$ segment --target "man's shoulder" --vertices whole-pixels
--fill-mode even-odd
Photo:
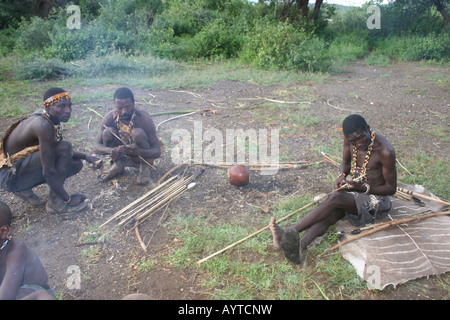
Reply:
[[[30,128],[35,129],[35,132],[38,132],[48,130],[52,130],[53,132],[53,124],[41,115],[36,113],[29,116],[21,121],[18,126],[19,131],[24,132],[24,130],[26,130]]]
[[[395,150],[393,146],[388,139],[384,136],[380,134],[376,134],[376,139],[379,141],[378,148],[381,153],[382,154],[388,156],[390,155],[395,156]]]
[[[152,123],[153,125],[153,121],[151,116],[147,111],[140,109],[135,109],[136,115],[137,115],[136,120],[143,123]]]

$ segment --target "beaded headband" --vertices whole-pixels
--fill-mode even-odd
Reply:
[[[59,102],[65,98],[67,99],[71,99],[67,92],[64,92],[57,94],[50,97],[45,100],[43,104],[43,107],[48,107]]]

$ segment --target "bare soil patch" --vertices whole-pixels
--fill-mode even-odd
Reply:
[[[449,142],[437,139],[430,133],[430,128],[443,128],[445,135],[449,133],[448,121],[449,101],[448,87],[436,80],[448,72],[448,68],[413,64],[398,64],[388,67],[372,67],[356,64],[340,74],[332,75],[323,83],[300,83],[289,86],[267,86],[229,81],[221,82],[200,90],[146,90],[132,87],[138,107],[152,113],[181,110],[217,110],[218,113],[195,114],[164,123],[158,128],[158,133],[168,147],[151,175],[155,182],[174,166],[170,156],[173,145],[170,134],[176,129],[186,129],[193,133],[194,124],[200,120],[203,130],[214,128],[224,131],[228,129],[280,129],[280,154],[290,160],[323,161],[316,151],[317,146],[326,146],[341,138],[340,125],[344,117],[352,113],[361,113],[373,129],[387,137],[396,148],[398,157],[419,152],[445,159],[449,154]],[[48,271],[51,286],[66,300],[119,299],[128,294],[138,292],[149,294],[153,299],[182,300],[210,299],[200,286],[201,275],[193,269],[179,270],[166,264],[154,265],[147,272],[138,266],[141,261],[166,254],[176,241],[160,222],[162,212],[143,223],[139,229],[145,243],[151,240],[147,253],[142,250],[132,228],[122,228],[100,244],[86,243],[91,229],[103,222],[114,213],[142,195],[150,188],[135,185],[137,170],[129,169],[112,183],[101,183],[97,178],[98,172],[86,166],[79,174],[65,182],[69,193],[83,193],[88,196],[89,210],[75,218],[66,220],[46,213],[45,207],[32,208],[11,194],[0,190],[0,199],[8,203],[14,214],[13,230],[15,235],[22,238],[36,251]],[[277,201],[293,194],[321,193],[331,189],[326,180],[338,170],[328,164],[317,167],[279,171],[276,175],[268,176],[252,173],[250,185],[238,189],[228,184],[225,170],[208,168],[198,180],[199,184],[169,206],[163,222],[178,215],[202,215],[233,222],[255,214],[266,215],[268,222],[272,213],[257,209],[264,205],[271,209]],[[79,150],[90,150],[101,119],[87,108],[96,103],[96,111],[103,115],[114,107],[112,102],[92,101],[87,104],[74,105],[73,117],[76,124],[65,129],[65,137]],[[433,276],[379,292],[369,292],[360,299],[448,299],[448,294]],[[69,290],[66,285],[67,268],[72,265],[79,266],[82,273],[81,290]],[[66,88],[71,94],[115,90],[115,85],[95,88],[80,87]],[[4,132],[14,119],[0,119],[0,133]],[[47,198],[48,186],[37,187],[36,192],[43,197]],[[175,115],[154,116],[155,125]],[[299,101],[297,109],[283,102]],[[297,119],[307,119],[303,125]]]

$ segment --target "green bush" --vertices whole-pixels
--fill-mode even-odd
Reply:
[[[443,61],[445,62],[449,60],[450,44],[450,36],[444,32],[440,34],[432,34],[425,36],[412,35],[408,36],[391,36],[377,42],[376,45],[376,49],[386,55],[394,59],[397,59],[401,61],[411,61],[430,60]]]
[[[36,55],[32,55],[25,59],[19,60],[18,64],[15,70],[15,77],[20,80],[34,79],[35,80],[47,80],[54,79],[70,75],[71,71],[64,63],[64,62],[57,58],[44,59],[39,57]]]
[[[406,39],[406,48],[403,56],[405,60],[412,61],[427,60],[431,60],[446,61],[449,59],[450,45],[450,37],[446,32],[441,34],[437,35],[432,34],[427,36],[419,36],[411,37]]]
[[[246,62],[254,66],[269,69],[281,69],[307,71],[325,71],[329,68],[330,64],[328,53],[325,42],[321,39],[308,34],[302,29],[298,29],[288,22],[280,22],[276,21],[269,23],[264,23],[261,21],[256,23],[254,29],[244,37],[244,44],[242,52],[240,56]]]
[[[119,53],[114,53],[101,57],[91,56],[84,60],[75,61],[72,65],[70,74],[76,76],[89,77],[89,78],[109,76],[117,76],[125,74],[144,74],[149,77],[173,71],[176,69],[176,64],[169,61],[149,56],[132,56]]]
[[[11,54],[14,49],[16,45],[16,39],[18,35],[18,31],[10,27],[0,31],[0,56],[7,56]]]
[[[25,20],[21,21],[18,30],[18,36],[17,40],[15,44],[15,48],[21,52],[29,52],[38,51],[51,44],[51,40],[50,35],[52,28],[52,22],[48,20],[45,20],[39,17],[35,16],[29,21]]]
[[[199,32],[195,36],[192,40],[193,42],[192,54],[196,57],[207,58],[213,57],[228,58],[236,57],[242,46],[243,38],[239,32],[238,28],[228,25],[222,20],[216,20],[206,26]]]
[[[171,72],[177,69],[176,64],[167,60],[157,58],[150,56],[132,56],[117,52],[100,57],[92,55],[86,59],[68,62],[64,62],[58,58],[44,59],[35,54],[30,56],[26,59],[19,60],[15,69],[15,78],[22,80],[26,80],[30,79],[37,80],[47,80],[65,77],[76,76],[90,78],[112,76],[118,76],[128,74],[144,74],[149,77]]]
[[[331,43],[328,49],[329,54],[331,59],[337,62],[344,63],[354,61],[365,56],[368,52],[368,44],[364,36],[359,33],[351,33],[349,34],[341,34],[336,37]]]
[[[145,13],[137,10],[134,6],[134,1],[130,0],[117,0],[119,1],[110,2],[99,10],[100,14],[96,19],[86,23],[82,23],[81,29],[74,29],[70,30],[66,27],[65,23],[67,16],[64,10],[59,10],[53,14],[54,22],[53,31],[51,35],[51,53],[65,61],[83,59],[92,54],[99,56],[106,55],[117,50],[133,53],[137,52],[142,48],[142,44],[146,42],[149,35],[146,23],[146,18]]]
[[[377,50],[372,52],[371,51],[370,55],[365,58],[365,62],[367,65],[376,66],[388,66],[391,62],[390,58],[388,56]]]

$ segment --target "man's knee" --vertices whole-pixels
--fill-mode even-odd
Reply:
[[[79,159],[72,159],[72,165],[70,175],[74,175],[80,172],[83,167],[83,162]]]
[[[108,128],[103,130],[102,137],[103,143],[106,145],[112,144],[116,142],[117,138],[114,135],[118,136],[118,133],[116,129],[110,127]]]
[[[137,144],[141,144],[143,142],[147,143],[148,145],[149,138],[145,131],[143,129],[139,128],[135,128],[134,130],[133,128],[132,134],[133,142],[134,140]]]
[[[331,204],[332,204],[336,207],[340,207],[343,205],[344,205],[348,204],[349,198],[349,194],[346,192],[334,192],[328,197],[327,201]]]
[[[56,152],[58,155],[62,155],[71,156],[73,152],[72,144],[69,142],[64,140],[59,142],[58,143],[56,147]]]

